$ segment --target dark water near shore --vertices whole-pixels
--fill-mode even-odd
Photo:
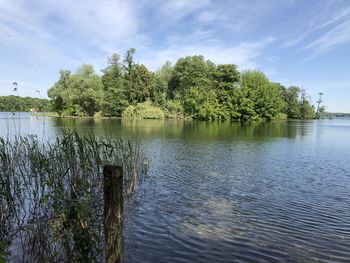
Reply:
[[[13,117],[0,112],[0,135],[34,133],[41,137],[50,138],[62,128],[69,127],[83,131],[92,131],[99,135],[130,137],[139,136],[146,151],[151,158],[151,166],[148,178],[129,202],[125,220],[125,262],[350,262],[350,119],[342,119],[311,121],[287,121],[249,124],[242,127],[239,123],[194,122],[145,120],[141,121],[111,120],[36,118],[24,113]]]

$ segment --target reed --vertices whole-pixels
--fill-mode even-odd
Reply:
[[[125,195],[132,195],[139,180],[144,173],[145,166],[148,162],[141,150],[139,141],[105,138],[98,137],[93,134],[81,134],[75,131],[65,130],[54,139],[44,142],[40,141],[37,136],[31,135],[11,139],[7,138],[0,138],[0,238],[0,262],[10,257],[9,252],[9,246],[13,247],[24,262],[30,261],[71,262],[88,262],[103,261],[104,256],[103,201],[103,167],[107,164],[123,165],[125,190]]]

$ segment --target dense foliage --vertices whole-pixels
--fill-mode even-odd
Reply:
[[[315,117],[315,109],[308,100],[305,91],[297,87],[286,88],[279,84],[271,82],[264,73],[254,70],[239,72],[235,64],[221,64],[217,65],[201,56],[190,56],[179,59],[174,66],[168,61],[158,71],[152,72],[145,66],[135,62],[134,57],[135,49],[131,49],[126,52],[123,61],[116,53],[109,58],[107,67],[102,70],[102,77],[98,76],[91,65],[82,65],[75,74],[65,70],[60,71],[60,78],[48,92],[49,97],[53,100],[54,110],[64,116],[93,116],[97,113],[101,116],[161,118],[166,117],[187,117],[196,119],[211,120],[217,119],[224,120],[266,120],[286,118],[297,118],[306,119]],[[148,111],[145,115],[142,111]]]
[[[0,111],[15,112],[27,112],[33,109],[40,112],[45,112],[50,111],[50,101],[47,99],[43,99],[27,97],[21,97],[13,95],[9,95],[11,96],[0,96]]]
[[[137,103],[136,106],[131,105],[126,108],[123,112],[123,117],[126,118],[148,119],[161,119],[165,117],[164,111],[163,111],[158,107],[154,106],[150,101],[147,101],[143,103]]]

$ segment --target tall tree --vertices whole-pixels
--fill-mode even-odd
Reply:
[[[301,89],[300,94],[300,111],[301,113],[300,118],[303,119],[313,119],[315,115],[315,110],[314,106],[312,106],[307,98],[306,90],[305,89]]]
[[[102,81],[104,92],[103,96],[102,109],[102,114],[105,116],[120,116],[125,108],[129,105],[126,94],[125,85],[125,80],[123,76],[123,69],[121,63],[119,62],[120,58],[118,54],[113,54],[108,60],[108,64],[106,68],[102,70],[103,75],[102,76]]]
[[[299,87],[295,86],[292,86],[288,88],[283,90],[283,96],[286,103],[285,112],[286,113],[288,118],[295,118],[293,119],[301,118],[301,112],[299,100],[300,92],[301,91]]]
[[[323,94],[321,91],[319,94],[319,97],[317,101],[316,100],[317,106],[315,118],[318,119],[320,119],[322,117],[320,113],[321,113],[321,106],[320,108],[322,101],[323,103],[322,98]]]
[[[135,98],[137,102],[143,102],[150,98],[152,86],[153,78],[154,78],[153,73],[152,73],[143,65],[136,64],[133,73],[133,78],[132,76],[133,82],[132,84],[133,88],[133,93],[135,94]]]
[[[164,65],[156,72],[155,80],[158,88],[155,89],[158,90],[154,93],[154,97],[155,96],[158,98],[164,97],[164,99],[167,99],[169,94],[168,95],[169,84],[171,80],[173,72],[173,67],[171,62],[167,61],[166,61]],[[164,92],[164,95],[159,94],[160,90],[163,94]],[[160,104],[166,104],[164,103],[166,102],[162,103]]]
[[[69,70],[60,70],[60,75],[59,80],[55,83],[53,87],[51,87],[48,91],[48,95],[50,99],[51,97],[53,110],[58,113],[61,114],[63,110],[67,107],[66,103],[68,102],[63,100],[62,93],[69,88],[69,81],[71,73]]]
[[[123,65],[125,80],[126,95],[129,102],[134,103],[138,102],[137,101],[137,93],[135,90],[135,68],[134,55],[136,51],[133,47],[126,52]]]

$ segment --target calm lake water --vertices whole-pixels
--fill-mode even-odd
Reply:
[[[350,119],[342,119],[311,121],[288,121],[248,124],[242,127],[237,123],[165,121],[155,120],[132,121],[122,120],[92,120],[48,118],[36,118],[24,113],[13,116],[9,113],[0,113],[0,136],[12,133],[34,133],[41,137],[51,137],[65,127],[75,128],[84,132],[92,131],[98,135],[129,137],[140,136],[143,146],[151,160],[151,166],[147,180],[139,187],[135,196],[128,201],[125,216],[125,262],[350,262]]]

